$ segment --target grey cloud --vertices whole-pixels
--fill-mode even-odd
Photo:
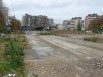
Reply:
[[[59,1],[59,0],[56,1],[54,0],[47,1],[49,0],[44,0],[44,2],[41,1],[43,0],[37,0],[39,1],[34,0],[33,2],[33,0],[29,1],[25,0],[27,1],[22,1],[22,4],[19,0],[19,2],[14,4],[13,2],[11,6],[10,4],[10,7],[12,10],[16,10],[13,8],[17,8],[15,9],[20,10],[30,8],[28,9],[32,8],[33,10],[33,8],[38,9],[51,9],[58,8],[65,7],[69,5],[70,5],[70,1],[66,0],[62,1],[64,0]]]
[[[8,7],[9,7],[10,11],[11,14],[15,14],[17,17],[17,18],[21,19],[23,14],[28,13],[34,15],[38,15],[43,14],[41,15],[46,15],[53,18],[57,21],[61,21],[65,19],[69,19],[73,17],[78,16],[85,17],[87,14],[91,13],[95,13],[102,14],[103,12],[103,8],[100,7],[103,7],[102,2],[103,4],[103,0],[21,0],[15,1],[17,0],[13,0],[7,1],[9,0],[4,0]]]

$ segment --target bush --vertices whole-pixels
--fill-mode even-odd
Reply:
[[[10,42],[7,46],[6,44],[5,55],[11,55],[11,56],[15,55],[18,56],[16,55],[24,56],[23,48],[17,46],[12,43],[14,42]]]
[[[19,68],[23,66],[23,60],[24,62],[23,57],[19,56],[15,56],[17,57],[13,57],[10,61],[10,65],[11,65],[13,69],[15,69]]]
[[[5,51],[5,55],[8,55],[13,56],[13,55],[18,56],[21,55],[19,56],[24,56],[24,53],[22,48],[13,48],[15,49],[10,48],[6,48]]]
[[[10,43],[6,45],[5,54],[7,60],[10,64],[12,68],[12,69],[16,69],[22,67],[23,65],[23,61],[24,61],[23,57],[24,55],[23,48],[22,48],[15,44],[14,45],[12,40]]]

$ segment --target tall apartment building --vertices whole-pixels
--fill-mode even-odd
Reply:
[[[37,26],[37,16],[31,16],[29,19],[29,25],[32,26]]]
[[[28,14],[24,14],[26,15],[22,17],[22,26],[29,26],[29,21],[30,15]]]
[[[8,25],[8,13],[9,9],[8,8],[3,6],[3,4],[2,0],[0,0],[0,10],[4,16],[5,20],[5,24]]]
[[[86,29],[87,31],[88,29],[88,25],[89,27],[90,22],[99,17],[99,15],[95,14],[90,14],[87,16],[86,17],[84,21],[84,25]]]
[[[67,27],[71,30],[77,30],[77,28],[78,22],[82,22],[82,17],[74,17],[76,18],[72,18],[69,22],[69,26]]]
[[[2,6],[2,0],[0,0],[0,9]]]
[[[24,17],[23,15],[22,22],[22,26],[26,26],[37,27],[43,27],[49,25],[49,21],[48,17],[43,15],[35,16],[30,15],[26,14],[25,15]]]
[[[39,15],[37,18],[37,22],[38,24],[36,25],[41,26],[47,26],[49,24],[49,20],[47,16]]]
[[[7,7],[3,7],[2,10],[2,12],[5,18],[6,25],[8,25],[8,13],[9,9]]]

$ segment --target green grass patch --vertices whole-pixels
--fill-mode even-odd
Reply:
[[[13,73],[17,75],[17,77],[25,77],[24,74],[25,76],[24,71],[24,52],[23,52],[25,44],[26,44],[26,39],[24,35],[16,35],[18,36],[14,38],[13,36],[13,38],[7,37],[9,38],[4,38],[0,39],[0,43],[3,44],[4,48],[3,50],[1,47],[0,54],[0,74],[4,74],[2,75],[4,76],[10,73]]]
[[[12,65],[11,67],[10,63],[4,63],[0,64],[0,73],[4,73],[8,71],[8,72],[12,69]]]

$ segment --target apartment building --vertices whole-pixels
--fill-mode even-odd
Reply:
[[[33,16],[28,14],[24,14],[26,15],[22,17],[22,26],[29,26],[34,28],[39,27],[44,27],[48,25],[49,25],[49,18],[47,16],[41,15],[37,16]]]
[[[0,0],[0,10],[4,16],[5,20],[5,24],[8,25],[8,11],[9,11],[8,7],[4,7],[3,4],[2,0]]]
[[[2,6],[2,0],[0,0],[0,9]]]
[[[99,17],[99,15],[95,14],[90,14],[87,16],[86,17],[84,21],[84,25],[86,29],[87,31],[88,29],[88,25],[89,27],[90,22]]]
[[[78,22],[82,22],[82,17],[74,17],[76,18],[72,18],[69,22],[68,28],[71,30],[77,30],[77,28]]]
[[[30,15],[29,14],[25,14],[22,18],[22,26],[29,26],[29,21]]]
[[[2,7],[2,12],[5,18],[6,25],[8,25],[8,15],[9,9],[6,7]]]
[[[55,27],[54,26],[54,19],[50,18],[49,19],[49,23],[48,27],[51,28]]]
[[[37,18],[37,25],[40,26],[45,26],[49,25],[49,20],[47,16],[39,15]]]

